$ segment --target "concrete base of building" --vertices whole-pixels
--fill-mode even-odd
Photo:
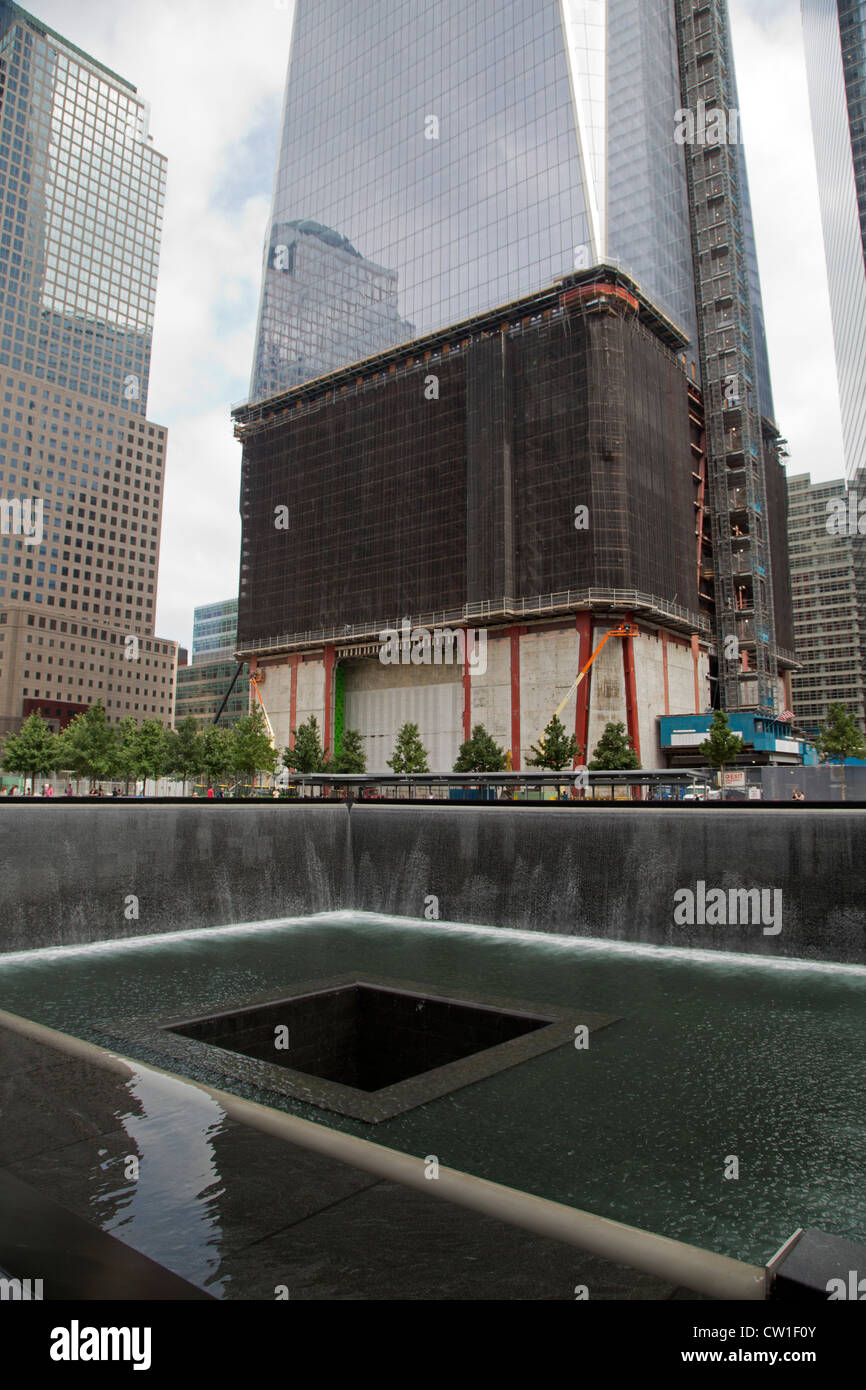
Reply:
[[[618,625],[619,618],[583,612],[555,620],[471,631],[466,640],[466,661],[459,663],[459,643],[438,652],[434,643],[414,642],[404,650],[390,651],[374,642],[360,655],[356,646],[346,657],[335,646],[260,661],[260,689],[279,749],[289,745],[292,732],[314,715],[330,750],[339,731],[335,721],[335,682],[339,679],[343,697],[343,726],[361,732],[369,772],[387,772],[399,728],[407,722],[417,724],[432,772],[452,771],[460,745],[480,723],[503,749],[510,751],[514,770],[522,769],[579,672],[607,632]],[[591,758],[608,721],[624,723],[645,766],[663,766],[664,760],[658,737],[657,716],[683,710],[703,713],[712,701],[707,645],[681,633],[637,621],[638,637],[608,641],[577,691],[572,691],[560,717],[567,731],[577,736],[583,762]]]

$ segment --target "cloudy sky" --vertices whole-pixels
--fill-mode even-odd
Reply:
[[[237,510],[240,451],[232,436],[229,407],[247,395],[260,277],[262,241],[268,215],[294,0],[75,0],[25,0],[25,8],[133,83],[151,104],[151,130],[156,148],[168,157],[168,180],[148,416],[170,429],[157,624],[158,634],[190,645],[193,607],[237,593],[239,527]],[[824,478],[843,476],[841,432],[802,45],[799,0],[731,0],[736,58],[778,421],[790,447],[789,470]]]

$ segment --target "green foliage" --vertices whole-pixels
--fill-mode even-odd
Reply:
[[[238,721],[231,730],[233,738],[233,762],[234,770],[254,778],[258,772],[272,773],[277,769],[278,757],[269,736],[264,718],[259,708],[254,708],[250,715]]]
[[[328,770],[336,773],[349,774],[363,774],[366,770],[366,757],[363,746],[362,737],[359,731],[350,729],[344,729],[341,742],[341,748],[339,754],[328,766]]]
[[[289,769],[302,774],[320,773],[326,770],[326,761],[320,738],[316,717],[312,714],[309,720],[293,732],[295,740],[294,747],[285,749],[282,758],[284,765]]]
[[[71,772],[77,777],[85,777],[91,780],[105,780],[115,775],[120,742],[117,731],[109,725],[105,709],[99,702],[76,716],[58,737],[57,746],[57,767]]]
[[[219,783],[228,778],[234,767],[234,741],[231,728],[218,725],[212,725],[207,728],[202,736],[202,756],[201,769],[209,784]]]
[[[461,745],[453,770],[458,773],[503,771],[506,766],[506,753],[494,740],[482,724],[473,726],[471,737]]]
[[[582,750],[575,735],[568,736],[558,716],[554,715],[546,727],[538,746],[532,745],[532,755],[526,759],[528,765],[557,771],[572,767],[575,758],[579,757]]]
[[[640,770],[640,761],[624,725],[621,721],[615,722],[611,721],[607,723],[595,750],[593,760],[588,764],[591,771]]]
[[[137,779],[137,748],[138,726],[132,718],[127,715],[116,727],[116,752],[115,775],[123,779],[128,790],[129,782]]]
[[[5,771],[32,776],[46,776],[57,767],[58,737],[53,734],[38,711],[34,711],[23,724],[19,733],[7,735],[2,754],[2,765]]]
[[[698,750],[715,769],[723,771],[725,766],[733,762],[743,749],[744,743],[741,737],[732,733],[727,714],[720,709],[714,712],[708,738],[701,743]]]
[[[166,766],[169,773],[182,776],[184,795],[188,778],[195,776],[203,770],[203,740],[196,721],[192,715],[187,715],[177,726],[175,730],[167,732],[166,749]]]
[[[841,703],[830,703],[827,719],[816,741],[816,745],[822,762],[837,758],[841,761],[848,757],[866,758],[866,749],[861,731],[856,724],[854,716],[849,713]]]
[[[841,765],[841,781],[842,799],[846,797],[844,759],[851,757],[862,758],[866,757],[866,749],[861,731],[856,724],[853,715],[849,714],[841,703],[835,702],[829,705],[827,720],[816,741],[816,746],[822,762],[838,759]]]
[[[136,777],[141,777],[144,781],[146,793],[148,779],[157,780],[168,772],[168,740],[167,731],[160,722],[151,718],[139,725],[133,738],[133,760]]]
[[[420,738],[418,724],[406,722],[398,732],[393,757],[388,760],[388,765],[395,773],[424,773],[429,772],[427,753]]]

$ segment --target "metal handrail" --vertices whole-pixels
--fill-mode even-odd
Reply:
[[[236,660],[262,652],[283,650],[290,647],[313,646],[329,643],[346,643],[363,638],[378,639],[384,630],[399,630],[400,624],[408,619],[412,627],[435,628],[466,625],[473,619],[512,619],[516,617],[604,605],[625,610],[649,610],[659,616],[675,619],[699,634],[710,635],[710,625],[707,619],[675,603],[636,590],[590,587],[577,590],[567,590],[531,598],[515,598],[507,596],[493,600],[469,602],[458,608],[434,611],[415,617],[404,616],[288,633],[276,637],[255,639],[238,646]]]

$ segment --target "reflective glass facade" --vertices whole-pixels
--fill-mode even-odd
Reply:
[[[237,598],[199,607],[194,610],[192,649],[192,662],[212,661],[217,654],[231,654],[235,650],[238,603]]]
[[[43,701],[52,709],[102,702],[112,723],[122,717],[171,719],[176,646],[153,636],[167,432],[145,418],[166,163],[147,135],[147,107],[132,85],[18,7],[0,0],[0,502],[39,516],[38,534],[29,535],[15,524],[0,527],[0,649],[0,730],[16,727],[29,701]],[[135,635],[137,659],[131,659],[127,638]]]
[[[188,716],[193,716],[201,729],[206,729],[213,721],[237,671],[237,664],[232,660],[216,660],[212,658],[177,670],[174,718],[175,726]],[[249,714],[249,669],[246,665],[237,680],[220,718],[220,727],[228,727]]]
[[[267,238],[252,398],[259,399],[389,347],[531,294],[571,271],[614,258],[695,343],[696,334],[684,152],[672,137],[680,93],[672,0],[448,0],[433,6],[413,0],[298,0],[271,222]]]
[[[802,0],[807,66],[836,356],[847,472],[850,477],[866,463],[866,269],[863,264],[866,240],[866,3],[849,0]]]
[[[45,29],[12,4],[0,4],[0,308],[0,365],[137,413],[145,414],[165,178],[165,159],[153,149],[147,131],[148,111],[134,88]]]

